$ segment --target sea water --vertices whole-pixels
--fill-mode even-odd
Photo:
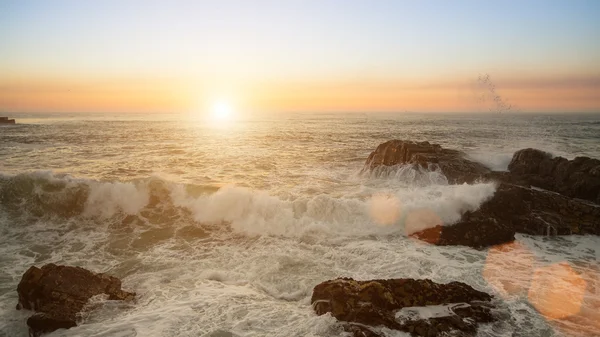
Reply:
[[[18,125],[0,128],[0,336],[27,336],[26,319],[31,312],[15,310],[18,282],[27,268],[52,263],[78,266],[122,278],[124,289],[138,293],[135,303],[112,302],[100,296],[91,300],[104,304],[84,314],[78,327],[54,332],[48,336],[345,336],[345,332],[331,315],[316,316],[309,303],[314,285],[340,276],[364,280],[378,278],[428,278],[438,282],[461,281],[494,295],[499,322],[480,326],[479,336],[600,336],[600,237],[576,236],[551,237],[519,235],[514,243],[483,250],[460,247],[437,247],[406,237],[412,232],[441,223],[448,226],[492,196],[496,187],[493,183],[449,185],[443,174],[401,166],[369,172],[362,171],[367,156],[382,142],[392,139],[425,140],[464,151],[468,157],[496,170],[506,170],[513,153],[520,148],[535,147],[570,159],[582,155],[600,158],[600,115],[420,114],[305,114],[261,115],[233,121],[209,122],[179,115],[99,114],[16,114]],[[410,314],[432,315],[432,308],[415,308]],[[404,334],[381,328],[380,333],[396,337]]]

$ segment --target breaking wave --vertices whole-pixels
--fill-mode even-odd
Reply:
[[[333,235],[372,235],[409,234],[413,231],[441,224],[446,225],[456,223],[464,212],[474,210],[493,195],[496,186],[490,183],[467,185],[449,185],[441,173],[412,170],[402,167],[394,171],[376,172],[372,178],[397,180],[402,177],[404,188],[389,183],[388,188],[365,188],[364,193],[343,197],[336,197],[323,193],[310,196],[284,197],[273,195],[263,191],[230,185],[219,188],[170,182],[158,177],[154,177],[126,182],[99,181],[77,178],[45,171],[28,173],[12,176],[0,175],[0,209],[15,217],[27,215],[39,218],[57,217],[64,218],[80,217],[100,220],[128,216],[156,217],[160,221],[174,221],[166,215],[181,216],[186,215],[198,225],[227,225],[236,233],[250,236],[271,235],[293,237],[301,237],[315,233]],[[414,225],[417,215],[426,212],[437,221],[418,221],[418,225]]]

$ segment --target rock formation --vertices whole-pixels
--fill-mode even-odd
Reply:
[[[464,153],[455,150],[447,149],[443,149],[440,145],[427,142],[418,142],[399,140],[392,140],[381,144],[370,154],[366,162],[365,167],[369,169],[373,169],[382,166],[391,166],[399,164],[412,164],[419,167],[429,169],[440,169],[443,174],[447,177],[449,182],[455,184],[460,184],[466,182],[471,183],[487,174],[491,171],[483,165],[466,159]]]
[[[430,280],[400,279],[358,281],[348,278],[341,278],[324,282],[315,286],[311,300],[315,312],[319,315],[328,313],[344,323],[344,328],[356,337],[373,336],[384,336],[377,331],[382,327],[407,332],[417,336],[436,336],[444,334],[451,336],[455,334],[466,335],[475,335],[478,323],[488,323],[494,321],[491,311],[491,296],[486,293],[478,291],[461,282],[453,282],[446,284],[438,284]],[[418,313],[421,308],[437,312],[433,317],[419,317]]]
[[[38,336],[62,328],[75,327],[78,315],[92,296],[106,294],[109,300],[122,300],[129,301],[134,299],[136,293],[131,293],[121,290],[121,281],[117,278],[99,273],[94,273],[80,267],[60,266],[53,264],[47,264],[40,268],[33,266],[28,269],[23,276],[17,288],[19,299],[17,309],[23,308],[37,312],[27,320],[30,331],[30,336]]]
[[[556,192],[569,197],[578,198],[591,201],[600,204],[600,160],[586,157],[578,157],[572,160],[568,160],[562,157],[555,157],[545,152],[535,149],[528,148],[515,152],[508,168],[511,174],[511,180],[521,185],[530,185]]]
[[[493,181],[498,184],[496,192],[491,199],[483,203],[478,210],[465,213],[459,222],[431,228],[411,234],[415,237],[427,242],[439,245],[463,245],[480,248],[512,241],[516,232],[534,235],[555,235],[588,234],[600,235],[600,161],[581,156],[570,161],[560,157],[554,158],[549,154],[539,150],[531,149],[520,150],[515,153],[509,166],[509,172],[493,172],[477,163],[470,161],[459,151],[444,149],[439,145],[426,142],[417,143],[411,141],[393,140],[381,144],[369,155],[364,168],[372,170],[384,165],[410,164],[431,169],[440,169],[451,183],[471,183],[477,181]]]

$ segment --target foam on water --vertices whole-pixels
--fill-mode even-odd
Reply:
[[[85,216],[100,216],[106,218],[112,217],[119,211],[132,215],[137,213],[149,203],[149,192],[146,186],[137,186],[132,183],[123,183],[117,182],[115,183],[93,183],[90,187],[90,192],[86,200],[84,212]]]
[[[431,183],[425,186],[422,179],[415,182],[413,174],[408,181],[400,179],[403,188],[380,188],[376,185],[387,178],[377,177],[374,188],[365,187],[362,191],[351,196],[338,198],[324,194],[297,197],[285,200],[262,191],[233,186],[225,186],[212,193],[202,193],[197,196],[198,187],[168,182],[156,177],[134,182],[102,182],[55,175],[50,172],[33,172],[14,176],[3,175],[4,185],[0,191],[9,210],[29,208],[41,216],[48,216],[61,209],[69,209],[70,213],[59,215],[72,215],[79,214],[85,218],[107,219],[119,215],[138,215],[144,210],[152,211],[158,204],[169,205],[171,211],[177,208],[182,208],[190,211],[195,221],[205,224],[229,224],[234,231],[249,235],[271,235],[298,236],[316,230],[333,235],[362,235],[401,232],[409,234],[425,227],[405,229],[405,219],[414,211],[426,209],[437,216],[443,225],[449,225],[459,220],[463,212],[476,210],[479,205],[493,195],[495,187],[492,183],[453,185]],[[406,176],[407,168],[401,167],[402,176]],[[388,226],[384,230],[374,224]],[[46,213],[38,213],[38,208],[42,208]],[[428,175],[419,171],[415,174]]]
[[[444,224],[451,224],[459,220],[462,213],[475,210],[484,201],[492,196],[495,189],[493,184],[468,185],[434,185],[424,188],[384,192],[384,198],[379,194],[364,199],[354,198],[334,198],[324,195],[285,201],[264,192],[258,192],[247,189],[228,186],[211,195],[191,198],[181,194],[181,189],[175,192],[175,204],[190,209],[196,221],[203,223],[215,223],[228,222],[235,231],[251,235],[267,234],[272,235],[299,236],[308,231],[316,230],[334,235],[354,235],[376,234],[379,229],[372,224],[391,225],[380,234],[392,231],[402,231],[405,217],[412,211],[420,209],[427,209],[436,214]],[[385,214],[392,214],[386,221],[379,218]],[[420,229],[411,227],[411,232]]]
[[[0,336],[27,337],[26,312],[13,310],[17,301],[16,286],[26,268],[51,263],[75,265],[121,277],[124,288],[139,294],[132,305],[96,298],[103,306],[86,314],[78,327],[48,336],[345,336],[341,327],[331,315],[316,316],[309,303],[313,287],[320,282],[340,276],[359,279],[388,278],[429,278],[437,282],[461,281],[495,295],[501,321],[480,327],[479,336],[598,336],[600,238],[592,236],[538,237],[518,235],[516,244],[479,251],[464,247],[436,247],[409,238],[404,234],[439,224],[448,225],[458,220],[461,214],[475,209],[494,194],[494,184],[449,185],[442,173],[401,166],[360,174],[364,159],[377,144],[393,138],[427,140],[488,157],[478,159],[497,169],[505,166],[516,145],[534,143],[540,134],[512,120],[470,121],[466,128],[463,119],[420,117],[416,119],[342,119],[265,121],[222,134],[193,125],[170,122],[58,122],[48,125],[26,125],[0,135],[0,142],[13,144],[0,150],[0,219],[0,332]],[[567,137],[556,120],[544,120],[544,135],[560,134],[555,148],[542,148],[558,155],[600,153],[594,125],[582,125],[577,137]],[[407,336],[384,328],[375,328],[385,336]],[[495,136],[511,129],[511,136],[498,142]],[[90,164],[90,156],[102,160]]]

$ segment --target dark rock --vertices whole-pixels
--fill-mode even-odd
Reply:
[[[512,160],[509,164],[508,168],[511,173],[521,174],[537,174],[540,170],[540,164],[545,161],[552,159],[552,155],[546,152],[536,149],[529,148],[521,150],[514,153]]]
[[[600,206],[583,200],[573,199],[553,192],[504,183],[500,183],[493,197],[484,203],[476,211],[464,213],[459,222],[453,225],[439,226],[414,233],[412,236],[427,242],[438,245],[462,245],[479,248],[513,241],[515,232],[533,235],[556,235],[589,234],[600,235]]]
[[[478,323],[486,323],[494,321],[491,311],[491,296],[460,282],[453,282],[446,284],[438,284],[430,280],[398,279],[359,281],[348,278],[341,278],[320,283],[314,288],[311,302],[316,313],[322,315],[329,312],[337,319],[344,322],[345,329],[357,337],[380,336],[374,328],[381,326],[410,333],[417,336],[436,336],[442,334],[460,333],[464,335],[475,335]],[[422,307],[431,305],[447,305],[448,313],[439,317],[423,318],[410,314],[412,307]],[[398,312],[404,308],[406,315],[397,316]]]
[[[600,205],[600,160],[587,157],[580,157],[570,160],[560,157],[553,158],[550,154],[539,150],[529,148],[515,152],[509,166],[510,175],[509,181],[516,184],[527,186],[534,186],[559,193],[570,197],[592,201]]]
[[[534,235],[555,235],[588,234],[600,235],[600,207],[584,200],[573,199],[553,192],[509,184],[501,183],[498,187],[493,197],[482,205],[479,209],[473,212],[466,213],[461,221],[480,221],[491,218],[513,229],[517,232]]]
[[[457,150],[443,149],[440,145],[427,142],[416,142],[404,140],[392,140],[381,144],[370,154],[365,164],[365,168],[371,170],[381,166],[390,166],[402,164],[411,164],[422,168],[431,169],[439,169],[447,178],[450,183],[470,183],[479,179],[491,171],[482,164],[465,159],[465,154]]]
[[[17,288],[19,299],[17,309],[22,308],[38,312],[27,320],[31,336],[39,336],[44,333],[50,332],[60,328],[69,328],[75,326],[78,315],[92,296],[106,294],[109,300],[122,300],[129,301],[134,299],[136,293],[131,293],[121,290],[121,281],[117,278],[100,273],[94,273],[80,267],[60,266],[53,264],[46,264],[41,269],[32,266],[24,274]]]
[[[66,315],[60,315],[60,313],[55,313],[54,315],[50,315],[43,313],[36,313],[27,319],[27,324],[29,327],[30,332],[30,336],[40,336],[43,334],[52,332],[59,329],[68,329],[77,325],[74,319],[69,317]]]
[[[456,224],[445,226],[440,225],[411,234],[411,236],[426,242],[440,246],[453,245],[461,245],[476,248],[483,248],[514,241],[515,230],[499,222],[492,218],[485,218],[479,219],[467,217]]]
[[[499,184],[497,190],[492,198],[482,204],[478,210],[465,213],[458,223],[444,226],[438,226],[414,233],[411,235],[424,241],[438,245],[463,245],[480,248],[512,241],[516,232],[537,235],[600,234],[600,208],[592,203],[600,204],[600,160],[583,157],[578,157],[573,160],[553,156],[549,153],[534,149],[523,149],[515,153],[509,166],[509,172],[493,172],[480,164],[466,159],[463,152],[443,148],[437,144],[399,140],[392,140],[381,144],[369,155],[364,169],[373,170],[383,167],[404,164],[414,165],[418,169],[440,170],[446,177],[450,183],[471,183],[479,181],[494,181]]]

